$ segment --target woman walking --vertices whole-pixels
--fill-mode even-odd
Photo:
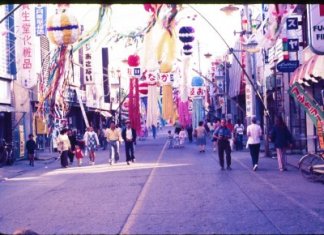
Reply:
[[[90,164],[94,165],[95,163],[95,151],[97,150],[97,146],[99,146],[99,140],[96,132],[94,132],[93,127],[89,127],[87,132],[85,134],[85,145],[87,148],[90,160]]]
[[[271,133],[271,141],[275,143],[274,144],[276,149],[278,162],[278,166],[280,171],[286,171],[287,169],[286,148],[291,147],[293,143],[293,139],[291,134],[282,117],[281,116],[277,116],[275,125]]]
[[[206,140],[207,132],[204,126],[204,122],[203,121],[199,121],[198,126],[195,130],[195,135],[197,139],[197,145],[199,145],[199,151],[200,153],[205,152]]]
[[[262,132],[261,128],[257,123],[256,125],[257,120],[256,117],[253,117],[251,121],[253,122],[247,127],[247,134],[248,138],[247,142],[252,160],[252,166],[254,171],[256,171],[258,167],[259,154],[260,150],[260,138],[262,134]]]

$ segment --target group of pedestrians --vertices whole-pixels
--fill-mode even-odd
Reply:
[[[239,119],[234,126],[229,120],[222,119],[217,121],[213,124],[207,124],[202,121],[199,122],[198,126],[194,131],[194,135],[200,153],[204,153],[206,148],[207,138],[211,136],[211,140],[213,144],[213,150],[218,152],[219,162],[221,170],[225,170],[225,163],[227,170],[231,170],[231,153],[234,148],[231,142],[235,143],[236,150],[243,150],[243,140],[245,129],[243,124]],[[287,171],[286,149],[293,146],[293,138],[284,121],[281,116],[277,116],[273,127],[267,140],[273,142],[276,150],[278,162],[278,167],[280,171]],[[257,117],[251,117],[251,124],[247,126],[246,130],[247,140],[246,147],[249,151],[251,158],[252,166],[252,170],[255,171],[258,169],[260,148],[262,136],[263,135],[261,126],[257,122]]]

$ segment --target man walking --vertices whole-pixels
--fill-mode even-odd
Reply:
[[[118,143],[121,139],[120,132],[118,128],[116,128],[116,126],[114,122],[111,122],[110,124],[110,128],[107,128],[105,134],[105,135],[107,142],[109,154],[109,164],[112,165],[113,163],[117,163],[119,159]]]
[[[130,165],[130,161],[135,162],[134,149],[134,144],[136,144],[136,132],[134,128],[131,128],[131,124],[129,120],[127,121],[126,122],[126,127],[122,132],[122,137],[125,143],[126,159],[127,164]]]
[[[229,140],[231,137],[231,133],[230,129],[226,126],[226,122],[225,119],[222,119],[221,122],[221,126],[214,132],[214,136],[217,140],[218,144],[218,149],[219,161],[221,168],[221,170],[224,170],[224,150],[226,154],[226,156],[227,170],[231,170],[231,149]]]

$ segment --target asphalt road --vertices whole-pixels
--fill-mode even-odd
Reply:
[[[126,166],[123,145],[121,162],[112,166],[108,165],[108,155],[106,151],[98,151],[96,165],[91,166],[86,163],[81,167],[74,166],[62,170],[57,161],[47,165],[42,162],[37,162],[38,168],[18,174],[0,182],[0,233],[11,233],[18,228],[30,228],[41,234],[194,234],[231,234],[235,233],[264,234],[305,234],[324,233],[324,189],[323,184],[305,181],[295,167],[289,167],[287,172],[278,172],[276,159],[261,157],[259,169],[255,172],[251,170],[251,159],[247,151],[232,153],[232,171],[221,171],[218,164],[218,156],[213,152],[210,143],[205,153],[199,153],[196,145],[187,143],[183,149],[169,149],[165,147],[166,137],[165,131],[154,140],[150,137],[144,141],[138,141],[136,148],[136,163]]]

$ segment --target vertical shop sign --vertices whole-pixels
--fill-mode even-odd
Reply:
[[[33,12],[32,9],[32,5],[28,4],[25,4],[19,9],[18,14],[15,14],[17,25],[16,31],[17,67],[17,79],[21,84],[24,88],[30,88],[34,86],[37,81],[37,77],[35,71],[35,53],[33,45],[34,43],[34,36],[32,32],[34,32],[34,17],[32,17]]]
[[[35,7],[35,24],[36,36],[41,36],[46,34],[46,20],[47,14],[46,16],[47,11],[46,7]]]
[[[92,55],[90,43],[87,43],[84,48],[84,65],[85,81],[84,81],[86,85],[92,84],[94,83],[93,79],[92,66]]]
[[[19,131],[20,149],[19,154],[20,152],[19,156],[21,157],[24,157],[25,153],[25,146],[24,131],[24,127],[23,125],[19,125]]]
[[[324,55],[324,4],[308,4],[307,7],[308,13],[307,11],[308,18],[309,38],[310,43],[310,47],[314,53],[320,55]]]

